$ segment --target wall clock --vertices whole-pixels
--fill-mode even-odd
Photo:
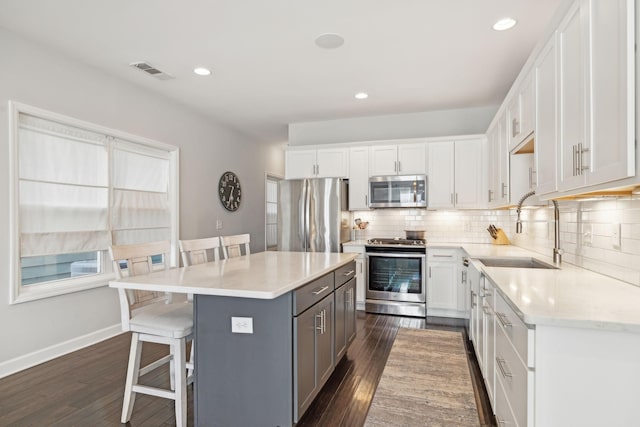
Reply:
[[[240,206],[242,193],[241,192],[241,188],[239,180],[235,173],[228,171],[221,176],[219,182],[218,189],[220,200],[225,209],[232,212],[237,210]]]

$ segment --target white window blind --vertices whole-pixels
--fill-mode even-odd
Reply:
[[[93,251],[107,248],[111,243],[108,217],[109,197],[107,140],[106,136],[24,114],[19,115],[18,143],[20,250],[21,256],[32,256]]]

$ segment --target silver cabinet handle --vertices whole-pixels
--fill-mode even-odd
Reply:
[[[397,166],[398,162],[396,161],[394,161],[394,172],[398,172],[398,164]]]
[[[319,175],[319,165],[316,165],[316,174]]]
[[[585,166],[584,163],[584,153],[588,152],[590,148],[584,148],[582,143],[578,143],[579,161],[579,174],[582,175],[584,171],[589,169],[589,165]]]
[[[453,206],[454,202],[454,194],[452,193],[450,193],[450,202]]]
[[[429,268],[428,276],[430,279],[432,274],[431,273],[431,265]]]
[[[520,131],[516,131],[518,123],[517,118],[514,117],[512,120],[512,137],[515,137],[519,132]]]
[[[529,189],[531,189],[532,185],[532,174],[533,168],[529,166],[528,171]]]
[[[501,184],[501,196],[502,198],[506,197],[506,190],[507,186],[504,182],[502,183]]]
[[[455,203],[457,206],[458,202],[458,194],[456,191],[455,196]]]
[[[365,206],[368,206],[368,195],[365,195]]]
[[[320,325],[315,327],[316,330],[320,331],[320,333],[323,333],[323,320],[322,322],[323,317],[322,312],[320,312],[315,315],[316,320],[319,320],[320,324]]]
[[[488,202],[492,202],[493,191],[490,188],[488,191]]]
[[[346,277],[353,275],[355,272],[355,270],[351,270],[347,272],[342,275]]]
[[[454,256],[452,255],[446,255],[436,254],[431,255],[434,257],[443,258],[451,258]]]
[[[498,426],[502,426],[507,424],[507,422],[503,420],[498,416],[496,414],[496,419]]]
[[[498,357],[496,357],[496,361],[499,369],[504,378],[512,378],[513,376],[509,369],[505,359]]]
[[[502,325],[503,327],[507,328],[512,326],[512,324],[508,319],[506,315],[506,314],[499,312],[495,312],[496,316]]]
[[[316,290],[312,292],[314,296],[315,295],[318,295],[322,293],[328,289],[329,289],[329,286],[324,286],[324,287],[316,289]]]
[[[573,176],[577,176],[578,172],[578,163],[577,158],[578,152],[577,147],[576,145],[572,145],[572,155],[573,159],[572,170],[573,170],[572,174]]]
[[[471,307],[476,307],[476,293],[474,291],[470,291],[471,297]]]
[[[401,163],[402,162],[398,161],[398,172],[401,172]]]

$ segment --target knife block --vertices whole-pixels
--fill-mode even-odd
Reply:
[[[511,243],[510,241],[504,232],[501,228],[497,228],[497,235],[493,242],[494,245],[510,245]]]

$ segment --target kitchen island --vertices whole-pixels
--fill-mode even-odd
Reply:
[[[300,418],[331,373],[355,334],[355,254],[335,253],[264,252],[238,258],[157,272],[110,282],[110,287],[194,294],[195,377],[194,382],[195,424],[199,426],[291,426]]]

